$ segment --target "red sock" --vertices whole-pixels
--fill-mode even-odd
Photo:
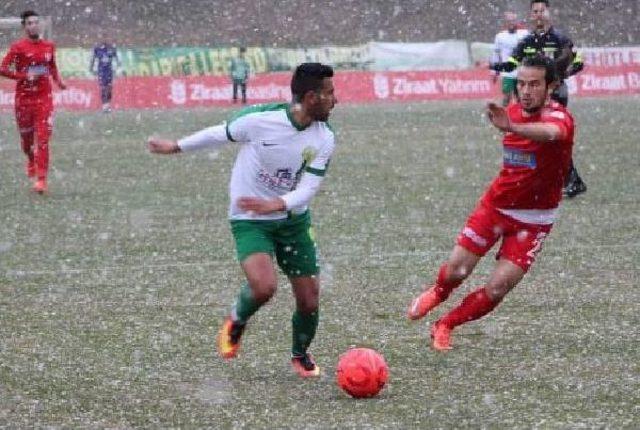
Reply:
[[[494,303],[487,294],[486,289],[483,287],[472,292],[463,299],[460,305],[452,310],[440,319],[438,323],[442,323],[451,328],[455,327],[470,321],[478,319],[492,311],[497,306],[499,302]]]
[[[439,298],[443,301],[447,299],[453,290],[459,286],[463,281],[446,281],[446,274],[447,266],[445,262],[440,268],[436,282],[435,290]]]

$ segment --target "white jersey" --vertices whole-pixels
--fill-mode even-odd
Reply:
[[[525,29],[518,29],[512,33],[507,30],[500,31],[495,37],[493,57],[491,62],[493,63],[506,62],[513,52],[519,41],[529,34],[529,31]],[[501,76],[515,78],[517,73],[515,70],[511,72],[501,72]]]
[[[239,111],[227,124],[211,127],[179,141],[178,144],[183,151],[216,146],[230,142],[236,142],[241,145],[233,168],[229,187],[230,193],[229,218],[235,220],[269,220],[282,219],[288,216],[286,211],[262,215],[242,211],[235,203],[241,197],[257,197],[267,199],[279,197],[285,201],[286,209],[294,213],[302,213],[306,211],[311,199],[316,193],[328,167],[334,148],[334,133],[325,122],[316,121],[304,128],[295,122],[291,113],[291,105],[284,103],[252,106]]]

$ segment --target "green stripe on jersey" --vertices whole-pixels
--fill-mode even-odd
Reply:
[[[326,173],[326,170],[317,169],[310,167],[306,167],[305,170],[307,172],[313,174],[317,176],[324,177]]]
[[[234,113],[231,117],[227,122],[225,129],[227,138],[229,141],[236,142],[232,136],[229,130],[229,125],[239,118],[254,113],[267,112],[272,111],[287,110],[289,103],[267,103],[265,104],[259,104],[246,107]]]
[[[228,122],[225,126],[225,130],[227,139],[232,142],[236,142],[234,138],[231,135],[229,130],[229,126]]]
[[[325,124],[330,131],[335,135],[335,132],[333,128],[330,124],[329,122],[325,122]]]
[[[228,122],[230,124],[237,119],[241,117],[245,116],[249,114],[256,113],[282,110],[286,110],[290,104],[287,103],[268,103],[264,104],[260,104],[249,106],[238,111],[232,115]]]

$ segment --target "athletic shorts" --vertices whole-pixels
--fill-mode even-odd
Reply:
[[[17,101],[15,105],[15,112],[18,129],[21,134],[24,133],[35,132],[39,140],[47,142],[52,134],[53,126],[53,104],[50,102],[31,102]]]
[[[503,214],[496,209],[483,204],[479,203],[467,220],[466,224],[457,239],[457,244],[479,256],[484,256],[501,237],[502,242],[495,259],[505,258],[521,268],[526,272],[529,270],[542,246],[544,240],[551,230],[552,225],[539,225],[523,223]]]
[[[257,253],[265,253],[276,256],[277,264],[288,277],[300,277],[318,275],[319,269],[310,213],[306,212],[300,215],[291,214],[286,219],[270,221],[258,220],[231,220],[231,227],[236,246],[238,260],[242,262],[251,255]]]
[[[507,77],[503,77],[502,80],[502,93],[505,94],[511,94],[515,92],[517,79],[515,78]]]

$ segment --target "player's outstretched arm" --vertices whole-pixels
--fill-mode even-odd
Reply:
[[[271,199],[266,199],[255,197],[242,197],[237,200],[237,206],[244,211],[251,212],[261,215],[268,214],[273,212],[286,211],[286,206],[285,202],[282,198],[278,197]]]
[[[487,104],[487,115],[492,124],[501,131],[507,133],[514,133],[521,136],[538,142],[555,141],[563,138],[563,131],[558,125],[550,122],[543,122],[520,124],[515,124],[511,122],[505,108],[492,102]]]
[[[215,149],[231,142],[227,128],[224,124],[204,129],[177,141],[167,139],[152,137],[148,138],[148,148],[151,153],[162,154],[172,154],[180,152],[187,152],[205,149]]]
[[[156,154],[163,154],[163,155],[179,153],[181,150],[177,142],[172,140],[152,137],[150,137],[147,144],[149,152]]]
[[[496,103],[491,102],[487,104],[487,116],[493,125],[500,130],[504,132],[508,132],[512,125],[505,108],[496,104]]]

